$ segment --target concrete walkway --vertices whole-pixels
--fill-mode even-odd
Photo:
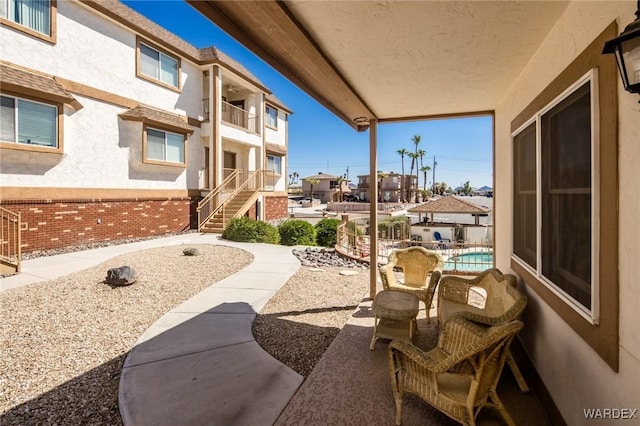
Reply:
[[[216,244],[237,247],[252,253],[255,259],[247,268],[220,281],[165,314],[143,334],[126,358],[120,379],[119,398],[120,411],[125,425],[270,425],[275,422],[303,381],[302,377],[270,356],[254,340],[251,330],[253,319],[271,297],[301,267],[291,247],[263,244],[243,244],[221,240],[217,235],[193,233],[23,261],[21,274],[0,280],[0,290],[52,279],[96,265],[114,256],[133,251],[163,246],[189,244]]]

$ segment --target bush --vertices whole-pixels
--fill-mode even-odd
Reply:
[[[316,245],[315,240],[315,228],[308,222],[301,220],[291,219],[293,220],[288,220],[280,224],[278,228],[280,236],[281,244],[289,246],[298,245],[308,245],[312,246]]]
[[[341,222],[339,219],[331,218],[324,218],[319,221],[315,226],[316,232],[316,241],[319,246],[328,247],[334,247],[336,243],[337,239],[337,228]]]
[[[279,244],[280,240],[280,235],[277,228],[265,222],[253,220],[247,217],[243,217],[241,218],[235,218],[230,221],[223,232],[222,237],[229,240],[241,242],[253,242]]]

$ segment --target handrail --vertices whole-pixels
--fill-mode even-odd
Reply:
[[[228,177],[224,179],[222,183],[212,191],[204,198],[200,201],[197,208],[198,216],[198,230],[201,230],[202,226],[222,207],[223,202],[222,197],[223,193],[233,189],[232,184],[237,188],[239,183],[237,181],[241,171],[240,169],[235,169]]]
[[[222,101],[222,121],[241,127],[255,133],[258,133],[257,126],[257,116],[248,112],[248,111],[238,107],[228,102]]]
[[[0,258],[4,261],[15,267],[16,272],[20,272],[21,262],[21,217],[20,213],[16,213],[6,209],[7,208],[0,207]]]
[[[262,186],[262,180],[263,170],[259,169],[249,173],[249,175],[245,181],[239,186],[224,200],[216,211],[216,212],[221,212],[222,216],[222,224],[224,228],[230,219],[240,217],[248,206],[249,200],[230,216],[228,214],[227,207],[240,192],[247,190],[251,190],[255,192],[259,191]]]

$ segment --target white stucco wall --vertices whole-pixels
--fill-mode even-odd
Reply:
[[[568,424],[585,424],[583,408],[640,408],[640,329],[638,325],[637,305],[640,300],[640,262],[640,228],[637,213],[640,209],[640,192],[637,185],[640,180],[640,108],[638,96],[626,93],[619,81],[619,210],[620,362],[619,373],[614,372],[593,350],[590,346],[532,291],[528,292],[530,299],[527,318],[535,318],[535,324],[529,324],[523,332],[523,337],[538,372]],[[511,197],[512,191],[512,145],[510,135],[510,122],[614,20],[618,20],[619,32],[634,19],[635,2],[592,2],[574,1],[569,6],[496,111],[495,175],[496,265],[504,271],[509,271],[512,237]]]
[[[281,145],[286,151],[287,147],[287,114],[279,108],[277,117],[278,123],[277,129],[265,126],[264,136],[267,143]],[[286,191],[288,175],[288,170],[287,157],[286,155],[282,157],[282,173],[280,178],[275,184],[274,191]]]
[[[3,60],[54,75],[170,112],[195,117],[201,114],[202,85],[200,69],[188,60],[181,59],[181,73],[182,89],[180,93],[136,77],[136,34],[75,2],[57,2],[57,41],[53,45],[6,27],[0,27]],[[84,107],[77,112],[65,107],[64,128],[64,155],[56,162],[48,161],[46,170],[40,168],[34,173],[7,173],[7,167],[2,171],[3,186],[136,188],[187,189],[187,173],[191,187],[197,187],[197,174],[202,165],[198,159],[202,154],[200,143],[187,143],[187,162],[196,166],[191,170],[161,166],[139,166],[130,161],[131,150],[141,150],[142,132],[130,133],[132,122],[124,122],[117,117],[125,108],[73,94]],[[21,153],[3,154],[4,161],[20,161]],[[200,142],[199,129],[189,139]]]

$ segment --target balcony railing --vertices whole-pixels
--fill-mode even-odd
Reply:
[[[257,118],[256,114],[251,114],[245,110],[223,101],[222,104],[222,121],[235,126],[241,127],[254,133],[258,133]]]
[[[11,265],[15,272],[20,272],[21,260],[21,219],[20,214],[8,210],[4,208],[0,207],[0,263]],[[0,271],[4,271],[4,267],[0,267]]]
[[[210,99],[206,98],[202,100],[203,104],[203,121],[208,122],[210,119],[210,105],[209,100]]]

